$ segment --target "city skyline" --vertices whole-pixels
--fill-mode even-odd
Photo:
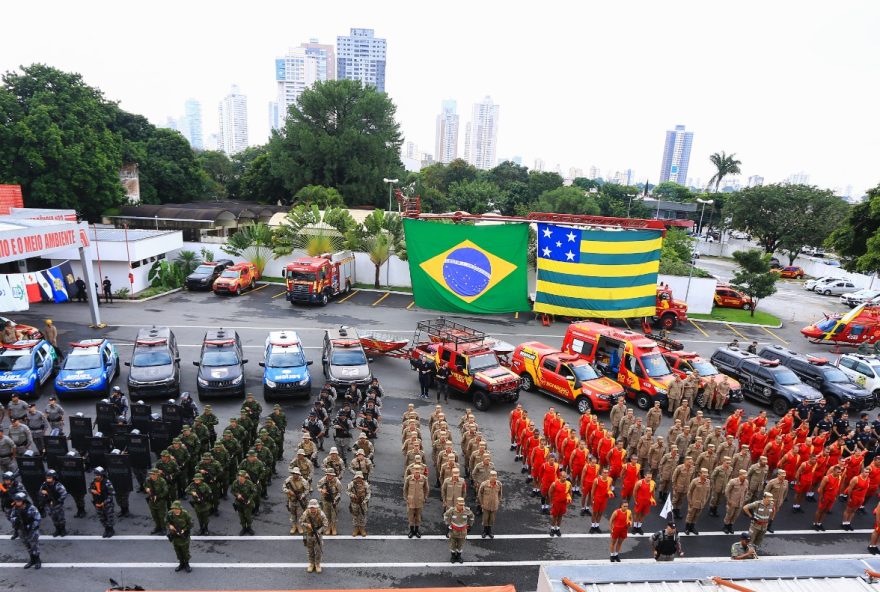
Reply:
[[[332,11],[313,5],[278,5],[271,13],[218,0],[210,11],[196,5],[158,1],[138,15],[138,28],[119,28],[113,24],[120,7],[104,0],[96,0],[87,15],[68,3],[53,4],[53,15],[36,33],[12,26],[0,40],[0,67],[4,72],[35,61],[77,73],[124,109],[162,124],[190,96],[202,103],[204,144],[220,129],[214,108],[235,81],[250,101],[248,120],[251,143],[263,143],[270,133],[266,107],[277,95],[272,62],[284,49],[314,38],[327,42],[348,34],[352,27],[372,28],[387,41],[386,88],[395,104],[402,135],[433,152],[438,101],[454,97],[465,120],[470,106],[488,93],[505,109],[497,154],[521,156],[524,164],[543,159],[548,169],[599,166],[602,171],[634,170],[638,181],[657,182],[663,132],[679,121],[696,131],[688,176],[706,181],[713,173],[708,155],[724,150],[742,161],[743,179],[760,174],[767,183],[780,182],[803,170],[812,183],[828,188],[853,186],[857,195],[880,182],[875,164],[880,153],[880,120],[872,115],[880,81],[875,75],[880,42],[870,26],[880,18],[880,4],[860,3],[856,9],[810,1],[792,5],[745,0],[719,24],[714,8],[701,2],[684,0],[675,12],[655,3],[549,6],[523,17],[498,12],[495,3],[475,4],[452,0],[432,17],[429,29],[404,10],[377,15],[374,7],[344,0]],[[191,32],[157,46],[151,33],[166,26],[170,10],[178,21],[192,24]],[[583,21],[623,22],[633,43],[620,44],[619,31],[601,27],[582,40]],[[38,5],[18,3],[6,7],[9,22],[30,22],[38,17]],[[586,68],[622,76],[622,85],[613,92],[603,87],[603,76],[578,76]],[[542,39],[555,40],[552,61],[527,45]],[[230,26],[230,14],[235,14],[236,43],[224,43],[215,33]],[[718,51],[734,57],[724,77],[716,76]],[[683,77],[674,92],[669,86],[668,72],[671,63]],[[497,22],[505,33],[487,34],[485,22]],[[669,36],[670,27],[683,33]],[[108,45],[125,49],[108,52]]]
[[[471,119],[467,122],[465,132],[464,159],[478,169],[487,170],[496,166],[497,142],[499,123],[500,106],[494,103],[490,96],[485,96],[482,100],[473,104]]]
[[[694,133],[686,130],[686,125],[676,125],[673,130],[667,130],[663,151],[659,182],[671,181],[685,186],[688,181],[688,172]]]
[[[241,92],[238,85],[232,84],[229,92],[219,104],[219,125],[220,129],[218,149],[231,156],[240,152],[249,146],[247,103],[247,96]]]

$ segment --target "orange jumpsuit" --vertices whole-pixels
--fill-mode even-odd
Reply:
[[[609,521],[611,529],[611,539],[627,539],[628,531],[632,523],[632,512],[629,510],[623,510],[619,508],[611,514]]]
[[[594,484],[594,491],[592,501],[592,511],[593,520],[595,520],[604,512],[607,507],[608,502],[614,495],[612,488],[612,481],[610,477],[603,478],[598,476]]]
[[[580,476],[587,461],[587,453],[586,449],[576,448],[569,459],[569,462],[572,476]]]
[[[860,476],[855,477],[855,481],[852,485],[847,504],[848,509],[855,510],[862,506],[865,502],[870,485],[870,479]]]
[[[621,498],[626,499],[631,498],[635,484],[639,477],[640,467],[639,463],[629,462],[622,467],[622,475]]]
[[[832,508],[839,494],[842,479],[838,476],[836,476],[832,473],[828,473],[825,487],[819,503],[819,509],[826,512]]]
[[[599,465],[595,462],[586,462],[581,473],[581,488],[585,495],[590,494],[594,483],[598,476],[599,472]]]
[[[637,515],[646,515],[650,512],[650,508],[656,505],[656,501],[654,497],[655,483],[653,480],[641,479],[636,484],[634,488],[634,510]]]
[[[571,483],[566,480],[557,480],[550,484],[548,491],[550,507],[550,515],[557,518],[565,515],[568,505],[571,501]]]
[[[768,438],[766,433],[757,432],[752,437],[750,447],[751,455],[751,459],[753,463],[757,462],[767,444]]]
[[[540,482],[541,486],[540,489],[542,497],[547,498],[548,492],[550,487],[557,479],[559,467],[558,463],[557,463],[551,459],[545,462],[543,466]]]
[[[726,435],[731,435],[736,436],[741,420],[741,416],[734,414],[729,417],[725,423],[725,431]]]
[[[611,449],[607,456],[608,460],[609,476],[615,481],[620,475],[622,471],[623,465],[625,458],[626,450],[615,448]]]

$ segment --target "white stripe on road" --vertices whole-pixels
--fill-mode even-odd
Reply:
[[[118,348],[123,347],[133,347],[134,343],[121,343],[113,340],[113,345]],[[202,348],[202,344],[182,344],[178,343],[178,347]],[[252,348],[265,349],[265,345],[242,345],[241,348]],[[300,346],[304,349],[322,349],[322,346]]]
[[[591,559],[593,560],[533,560],[511,561],[468,561],[458,564],[452,564],[448,562],[372,562],[322,563],[322,568],[335,569],[356,569],[368,566],[374,568],[425,568],[502,567],[562,565],[607,565],[607,560]],[[159,562],[121,563],[103,562],[99,563],[85,562],[81,563],[71,562],[42,562],[43,568],[89,569],[149,569],[153,568],[170,569],[177,567],[176,562]],[[305,569],[308,563],[215,563],[190,563],[194,569]],[[864,560],[874,558],[871,554],[857,555],[819,555],[771,556],[773,560],[814,560],[843,559]],[[730,562],[729,555],[720,557],[696,557],[679,560],[688,563],[701,563]],[[627,563],[656,563],[654,559],[648,558],[627,559],[625,552],[621,559]],[[0,568],[22,568],[25,563],[0,563]]]
[[[166,541],[168,537],[145,535],[116,535],[111,538],[104,538],[99,535],[69,535],[61,538],[51,538],[43,537],[41,540],[44,544],[48,542],[72,540],[95,541]],[[238,536],[232,535],[191,536],[193,541],[246,541],[250,540],[271,541],[301,541],[301,537],[297,535],[280,536],[276,535]],[[411,539],[406,535],[373,535],[366,537],[334,536],[324,536],[325,540],[381,540],[385,541],[406,540],[413,542],[421,540],[446,540],[445,535],[423,535],[421,539],[415,538]],[[850,531],[829,529],[825,531],[805,530],[779,530],[765,536],[770,538],[789,535],[807,535],[846,534],[870,534],[872,529],[857,529]],[[528,533],[526,534],[496,534],[494,540],[512,540],[545,539],[550,538],[548,533]],[[610,533],[597,534],[577,533],[564,533],[561,538],[578,539],[609,539]],[[701,537],[714,536],[728,537],[732,535],[719,531],[703,531],[698,535],[680,535],[681,540],[697,540]],[[494,539],[484,539],[479,535],[472,534],[466,537],[470,540],[483,540],[490,541]],[[641,535],[628,534],[628,538],[650,537],[653,533]]]

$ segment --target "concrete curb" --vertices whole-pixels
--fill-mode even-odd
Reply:
[[[118,302],[129,303],[141,303],[149,301],[181,291],[184,289],[182,288],[178,288],[172,290],[151,296],[146,298],[138,299],[132,299],[118,300]]]
[[[746,323],[729,321],[725,321],[705,319],[688,319],[696,322],[712,324],[718,324],[742,327],[761,327],[766,328],[779,329],[783,327],[783,323],[781,322],[775,325],[770,325],[754,323]]]
[[[408,296],[413,297],[413,292],[408,292],[392,290],[387,290],[371,288],[362,288],[352,287],[352,291],[356,290],[360,292],[385,293]]]

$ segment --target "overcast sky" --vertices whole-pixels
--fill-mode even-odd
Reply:
[[[264,143],[268,133],[267,103],[275,98],[274,58],[312,37],[329,44],[352,27],[372,28],[389,43],[386,88],[397,107],[403,135],[427,152],[434,153],[434,122],[442,99],[457,99],[462,120],[459,153],[463,154],[463,132],[473,102],[488,94],[501,106],[497,156],[521,156],[528,167],[541,157],[549,169],[598,166],[603,173],[632,167],[640,179],[658,180],[665,130],[682,123],[695,133],[689,176],[706,182],[713,172],[707,155],[720,150],[737,153],[745,177],[758,173],[772,183],[804,170],[813,184],[861,193],[880,182],[880,34],[880,3],[875,0],[799,1],[742,0],[732,3],[697,1],[514,2],[445,0],[441,2],[285,2],[245,1],[61,2],[4,2],[0,43],[0,68],[4,71],[37,61],[78,73],[126,109],[161,123],[170,115],[179,117],[188,96],[202,101],[205,135],[217,129],[217,104],[233,82],[248,96],[250,144]]]

